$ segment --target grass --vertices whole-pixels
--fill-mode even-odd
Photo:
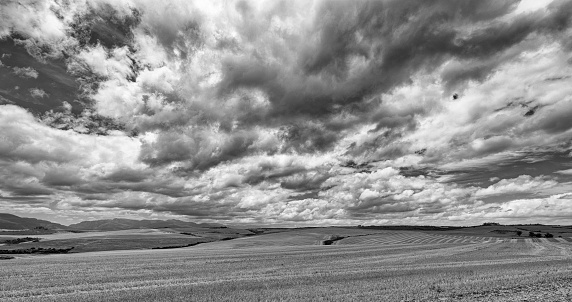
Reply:
[[[565,301],[568,294],[572,294],[572,243],[565,240],[550,241],[543,238],[539,243],[529,238],[492,240],[474,237],[439,235],[407,231],[359,232],[352,229],[319,229],[297,230],[202,244],[194,247],[168,250],[117,251],[19,258],[2,262],[0,277],[0,301],[292,301],[510,301],[517,296],[521,301],[537,295],[550,297],[549,301]],[[334,234],[345,237],[330,246],[316,245]]]

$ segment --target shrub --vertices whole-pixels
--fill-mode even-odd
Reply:
[[[334,242],[342,239],[345,238],[345,237],[337,235],[328,235],[325,240],[322,241],[322,245],[332,245]]]
[[[1,243],[9,244],[9,245],[22,243],[29,242],[39,242],[40,240],[40,238],[25,237],[23,238],[19,238],[6,240],[2,242],[0,242]]]
[[[518,230],[519,231],[516,231],[517,236],[519,236],[519,237],[522,235],[522,231]]]

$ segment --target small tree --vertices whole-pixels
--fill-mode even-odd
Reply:
[[[533,232],[529,232],[529,237],[534,237],[537,235]]]
[[[545,238],[553,238],[554,237],[553,234],[547,232],[545,235]]]
[[[516,231],[517,236],[519,236],[519,237],[522,235],[522,231],[518,230],[519,231]]]

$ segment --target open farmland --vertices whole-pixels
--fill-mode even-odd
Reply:
[[[120,250],[147,249],[156,247],[175,246],[194,244],[202,242],[208,242],[216,239],[210,238],[205,238],[174,233],[156,230],[127,230],[125,231],[93,232],[79,233],[59,233],[39,236],[41,242],[30,242],[13,245],[6,245],[0,246],[0,249],[6,249],[11,250],[35,248],[67,248],[74,247],[73,252],[84,252],[99,251]]]
[[[203,244],[194,247],[172,250],[151,250],[117,251],[26,257],[0,262],[0,300],[7,301],[262,301],[270,300],[291,301],[307,300],[330,301],[521,301],[569,301],[572,296],[572,242],[567,238],[503,238],[442,235],[411,231],[378,231],[335,228],[295,230]],[[331,245],[318,245],[322,240],[335,234],[344,238],[337,240]]]
[[[226,228],[222,229],[194,228],[182,228],[178,229],[166,228],[160,229],[137,229],[110,231],[60,232],[49,234],[35,235],[41,241],[37,242],[28,242],[10,245],[0,244],[0,249],[6,249],[11,250],[37,248],[55,248],[57,249],[74,247],[70,252],[75,253],[101,251],[163,248],[187,246],[214,241],[231,239],[251,233],[246,230],[234,229]],[[0,236],[0,242],[7,240],[20,238],[23,236],[11,235]]]

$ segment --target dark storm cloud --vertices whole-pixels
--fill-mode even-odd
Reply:
[[[49,186],[70,186],[79,184],[83,182],[82,178],[78,174],[77,169],[71,169],[63,167],[57,167],[51,169],[46,172],[42,180],[42,183]]]
[[[196,169],[201,170],[206,170],[222,162],[238,158],[245,155],[249,152],[249,148],[254,142],[257,134],[245,131],[231,134],[220,139],[210,138],[206,134],[198,133],[187,135],[170,131],[172,132],[164,132],[159,135],[157,142],[143,145],[140,157],[143,162],[156,166],[164,165],[173,162],[187,162],[183,169],[191,171]]]
[[[308,191],[316,190],[321,188],[322,184],[330,177],[330,175],[317,173],[318,174],[312,175],[305,174],[291,177],[287,177],[282,179],[280,184],[282,188],[289,189],[301,192]]]
[[[50,201],[51,199],[50,197],[34,196],[2,196],[0,197],[4,200],[8,200],[12,202],[24,204],[28,205],[32,204],[31,205],[35,204],[40,205]]]
[[[376,92],[383,92],[408,81],[413,74],[422,68],[431,68],[450,58],[469,59],[477,60],[495,55],[523,41],[526,37],[535,32],[560,32],[566,28],[571,19],[561,12],[571,10],[566,2],[552,4],[548,17],[538,13],[519,16],[509,22],[494,21],[477,29],[472,29],[469,25],[471,21],[490,21],[513,10],[517,2],[479,1],[442,1],[420,2],[416,1],[356,2],[328,1],[323,3],[317,15],[312,33],[318,42],[310,50],[299,52],[298,67],[306,81],[295,79],[284,69],[277,73],[276,67],[264,63],[262,58],[238,59],[224,70],[225,78],[220,87],[224,91],[238,87],[259,87],[267,92],[273,105],[273,114],[280,115],[308,114],[318,116],[334,112],[334,105],[345,105],[363,101],[366,96]],[[350,75],[348,63],[352,55],[367,61],[367,67]],[[485,77],[497,63],[478,66],[478,77]],[[449,73],[446,78],[455,78]]]
[[[204,17],[196,11],[193,5],[186,6],[172,5],[164,6],[152,2],[142,5],[143,8],[154,13],[143,13],[141,16],[142,25],[145,31],[156,38],[162,47],[166,49],[169,56],[185,59],[203,45],[203,36],[201,30],[201,26]]]
[[[205,202],[195,202],[188,197],[182,197],[166,202],[163,195],[146,195],[136,194],[120,200],[107,197],[99,199],[98,195],[86,195],[84,202],[74,204],[75,206],[88,208],[92,207],[96,207],[112,209],[139,210],[143,209],[153,211],[157,213],[165,213],[188,216],[193,218],[200,219],[230,220],[240,216],[245,217],[250,209],[238,208],[235,200],[226,201],[221,199],[227,196],[223,194],[213,194],[209,201]]]
[[[251,59],[246,57],[233,60],[227,59],[227,61],[222,62],[222,71],[225,76],[219,85],[222,94],[223,94],[237,87],[263,87],[267,84],[270,85],[275,84],[279,71],[278,66],[269,66],[260,62],[264,58],[255,58]]]
[[[142,182],[150,176],[150,173],[147,171],[138,170],[127,167],[122,167],[110,173],[102,179],[115,182]]]
[[[376,2],[325,2],[317,15],[325,17],[316,19],[313,35],[317,37],[318,42],[311,51],[302,51],[298,59],[300,71],[306,74],[306,81],[293,80],[283,76],[276,78],[276,71],[257,63],[258,68],[248,72],[241,70],[240,66],[244,66],[246,62],[235,63],[236,68],[225,71],[224,91],[231,87],[256,86],[267,91],[274,106],[274,114],[303,114],[320,115],[331,113],[334,105],[341,105],[363,101],[364,97],[374,92],[386,91],[408,80],[410,76],[427,62],[439,63],[446,54],[458,54],[469,57],[484,56],[509,46],[523,39],[516,37],[514,41],[504,42],[503,36],[494,36],[494,29],[490,30],[490,37],[483,33],[459,42],[460,46],[454,45],[459,33],[446,26],[456,22],[460,22],[473,11],[486,8],[487,2],[480,7],[460,2],[450,2],[448,7],[443,3],[428,5],[422,2],[404,3],[397,1],[388,3]],[[347,63],[351,55],[368,59],[368,67],[354,75],[348,75],[349,68]],[[483,13],[479,18],[494,17]],[[502,8],[507,12],[510,5]],[[504,36],[514,35],[514,31]],[[364,36],[358,41],[360,35]]]
[[[185,183],[174,177],[154,175],[158,172],[150,169],[144,170],[134,169],[126,167],[120,167],[114,170],[102,177],[98,177],[87,179],[82,179],[76,175],[75,182],[72,177],[67,176],[74,173],[65,174],[66,169],[61,167],[57,170],[53,169],[46,174],[43,182],[48,185],[56,187],[61,191],[77,192],[87,199],[102,199],[104,195],[108,198],[113,194],[117,194],[127,191],[131,192],[156,194],[157,196],[170,197],[174,198],[197,195],[203,192],[203,185],[186,186]],[[63,185],[71,187],[67,188],[58,187]],[[45,182],[48,178],[52,182]]]
[[[559,133],[564,132],[572,128],[572,120],[568,117],[572,116],[572,101],[568,101],[560,104],[559,108],[549,107],[544,109],[541,114],[537,115],[535,121],[531,123],[527,130],[541,130],[549,134],[555,134]]]
[[[259,184],[264,181],[278,182],[280,179],[295,175],[307,173],[307,169],[305,167],[297,165],[284,167],[280,167],[268,162],[262,162],[255,167],[244,174],[244,182],[251,185],[255,185]]]
[[[434,1],[430,2],[408,1],[367,1],[356,2],[328,1],[320,4],[312,27],[307,34],[308,41],[296,55],[294,66],[285,62],[283,66],[270,62],[264,57],[256,54],[228,59],[223,63],[223,79],[219,85],[219,92],[225,94],[240,88],[259,88],[267,94],[271,105],[267,121],[256,118],[256,122],[285,124],[300,117],[319,118],[322,125],[349,128],[367,121],[378,123],[378,128],[400,129],[391,137],[379,138],[385,146],[400,137],[402,132],[414,130],[419,116],[425,113],[426,108],[418,108],[409,112],[397,112],[366,102],[371,95],[387,92],[410,81],[412,76],[419,71],[435,68],[447,60],[459,60],[464,68],[450,66],[442,76],[446,85],[452,87],[469,80],[483,80],[498,66],[531,47],[523,41],[533,33],[558,34],[566,29],[571,19],[561,11],[571,11],[568,2],[553,2],[547,13],[539,12],[514,16],[510,21],[500,21],[496,19],[511,12],[516,8],[517,1]],[[307,145],[311,151],[328,150],[339,138],[335,133],[298,126],[286,126],[283,137],[286,145],[302,152]],[[335,123],[335,115],[360,103],[365,104],[356,114],[360,114],[362,118],[346,124]],[[401,146],[395,146],[393,151],[385,150],[383,156],[392,158],[407,153]],[[363,62],[359,68],[352,67],[352,61]],[[472,22],[483,22],[475,27]],[[363,151],[355,151],[351,154],[359,154]]]
[[[499,162],[493,163],[488,165],[471,167],[465,170],[456,170],[442,171],[440,175],[451,175],[447,182],[480,187],[486,187],[494,183],[499,179],[506,179],[515,178],[523,174],[535,177],[546,175],[552,175],[570,165],[570,149],[554,146],[546,150],[525,151],[516,153],[508,159],[503,159]]]
[[[239,208],[235,208],[231,206],[226,207],[221,207],[213,208],[212,205],[200,205],[196,207],[187,205],[189,204],[180,204],[172,205],[155,207],[149,208],[159,213],[164,212],[171,214],[182,215],[190,217],[197,219],[211,219],[224,222],[241,217],[248,217],[247,213],[241,213],[242,211],[247,212]]]
[[[449,92],[451,92],[463,84],[464,84],[471,80],[482,81],[496,68],[500,65],[521,53],[524,49],[517,49],[519,50],[503,56],[490,56],[485,58],[470,60],[456,61],[452,62],[445,66],[441,76],[442,80],[444,81]]]
[[[17,196],[35,196],[50,195],[54,193],[54,191],[39,184],[22,182],[16,183],[10,183],[2,185],[3,189]]]
[[[417,208],[411,205],[406,202],[397,202],[395,203],[384,203],[370,204],[366,206],[358,208],[350,208],[350,217],[361,218],[368,218],[370,219],[375,217],[380,218],[403,217],[413,215],[413,211],[417,210]],[[443,208],[437,211],[431,213],[443,213]],[[424,211],[425,208],[421,208],[420,211]]]
[[[339,138],[339,133],[337,132],[326,129],[321,125],[319,124],[300,121],[299,123],[294,124],[281,127],[278,136],[285,144],[284,150],[280,150],[285,153],[290,149],[305,153],[313,153],[330,149]]]
[[[311,191],[307,193],[292,195],[288,196],[289,200],[297,200],[314,199],[318,199],[319,197],[318,192],[319,194],[319,190],[315,190],[317,191]]]

